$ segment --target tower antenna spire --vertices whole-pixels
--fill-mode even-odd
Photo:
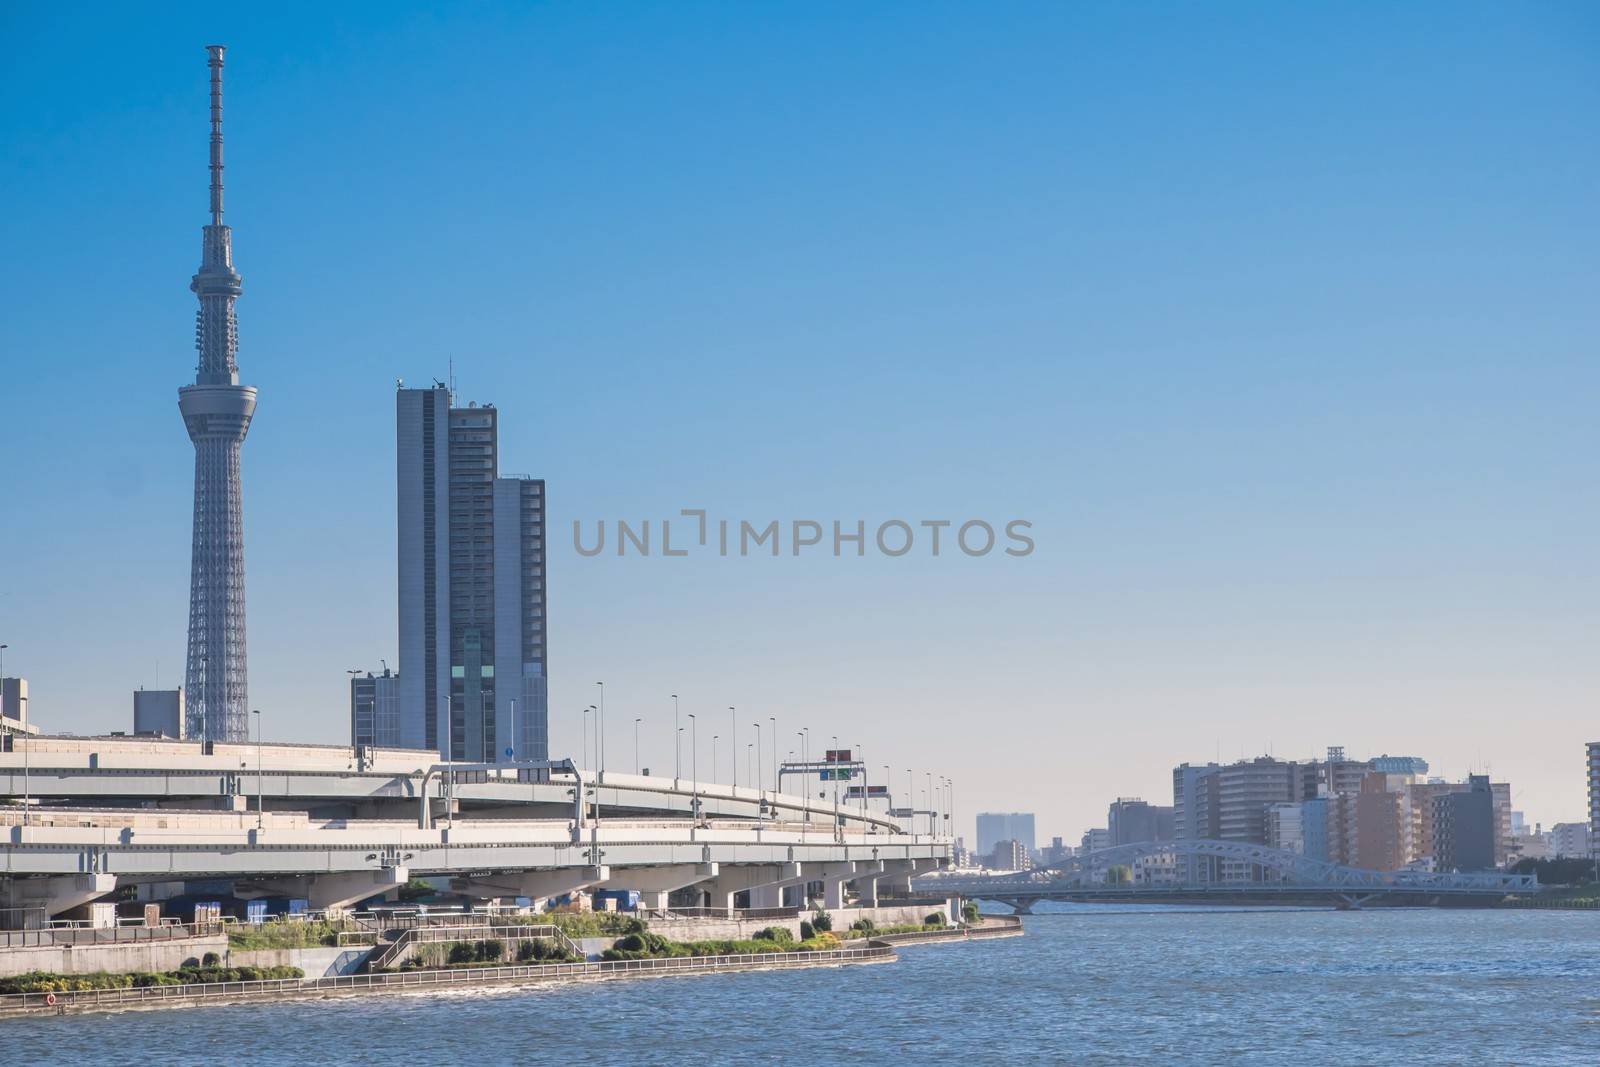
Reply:
[[[223,210],[223,189],[222,76],[225,45],[208,45],[210,76],[210,210],[213,225],[221,225]]]
[[[241,451],[256,406],[256,388],[239,384],[235,303],[243,284],[232,262],[230,229],[223,223],[222,72],[224,46],[208,44],[211,117],[210,158],[210,222],[202,230],[202,261],[189,286],[198,298],[195,338],[198,362],[194,384],[179,388],[179,406],[195,451],[194,501],[190,609],[185,674],[187,736],[204,741],[241,741],[247,738],[249,722],[247,678]]]

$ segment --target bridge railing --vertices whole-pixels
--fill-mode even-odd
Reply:
[[[38,929],[0,931],[0,949],[13,948],[67,946],[170,941],[213,935],[221,932],[222,926],[216,923],[174,924],[153,926],[79,927],[50,927]]]

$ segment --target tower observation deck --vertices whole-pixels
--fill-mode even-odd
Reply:
[[[241,291],[241,278],[232,265],[230,228],[223,223],[222,73],[224,46],[208,45],[211,95],[210,176],[210,223],[203,228],[202,262],[190,285],[199,302],[196,330],[198,361],[195,383],[179,389],[179,406],[195,451],[191,586],[186,666],[187,736],[200,740],[241,741],[248,737],[248,709],[241,469],[241,451],[256,405],[256,388],[239,384],[235,303]]]

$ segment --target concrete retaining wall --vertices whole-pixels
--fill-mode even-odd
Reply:
[[[312,979],[267,980],[46,994],[40,993],[0,995],[0,1017],[162,1007],[175,1007],[268,1000],[275,1001],[388,993],[427,992],[495,985],[526,985],[588,980],[619,979],[893,962],[895,950],[886,944],[825,951],[607,962],[426,970]]]
[[[790,919],[738,920],[692,917],[648,920],[648,929],[673,941],[690,941],[720,939],[748,940],[761,930],[771,927],[785,928],[798,938],[800,921],[810,919],[811,911]],[[835,935],[843,936],[853,922],[868,916],[878,926],[920,924],[927,915],[940,910],[950,917],[949,908],[934,904],[907,907],[845,908],[829,910]],[[613,938],[606,941],[608,948]]]
[[[371,946],[348,946],[238,951],[224,953],[224,966],[237,968],[246,966],[265,967],[287,966],[300,968],[308,979],[358,973],[361,964],[373,950]]]
[[[175,970],[189,963],[198,964],[206,952],[216,952],[220,957],[227,953],[227,938],[221,934],[192,938],[112,943],[11,948],[0,951],[0,976],[12,976],[33,971],[42,971],[60,974],[159,972]]]

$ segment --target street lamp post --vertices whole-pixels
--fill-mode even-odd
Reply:
[[[914,837],[915,833],[914,775],[913,770],[908,768],[908,789],[907,793],[908,815],[908,830]]]
[[[674,703],[675,751],[674,778],[674,788],[678,788],[677,783],[681,775],[681,735],[682,731],[679,718],[679,698],[677,694],[672,694],[671,697]]]
[[[593,766],[589,759],[589,735],[588,731],[589,723],[589,715],[593,708],[592,706],[583,710],[583,743],[582,756],[584,763],[592,768]]]
[[[955,837],[955,779],[950,779],[950,837],[953,841]]]
[[[600,694],[597,727],[597,757],[599,762],[598,771],[598,780],[603,782],[605,767],[605,751],[604,747],[605,733],[605,696],[604,685],[603,681],[595,683],[600,690]]]
[[[776,820],[776,811],[777,795],[780,791],[781,782],[779,773],[778,748],[778,734],[775,716],[769,716],[773,741],[774,781],[773,816]]]
[[[867,796],[869,781],[867,766],[864,757],[864,749],[858,742],[853,753],[854,762],[860,766],[862,771],[862,782],[860,788],[861,814],[864,821],[867,815]]]
[[[836,763],[834,767],[830,768],[830,777],[833,783],[833,811],[834,833],[836,838],[841,832],[839,805],[839,785],[837,759],[839,747],[838,735],[832,735]]]
[[[447,826],[453,830],[453,792],[454,788],[453,747],[453,711],[451,698],[447,696],[444,700],[445,742],[445,764],[444,789],[447,803],[446,808]]]
[[[636,777],[640,772],[639,737],[639,731],[642,718],[636,717],[634,721],[635,725],[635,771]]]
[[[763,755],[761,743],[761,724],[757,720],[753,725],[756,731],[755,754],[755,777],[754,781],[757,787],[758,801],[758,820],[762,813],[762,809],[765,805],[764,800],[764,784],[761,766]]]
[[[24,807],[22,817],[24,826],[30,823],[31,795],[30,748],[22,704],[19,689],[18,709],[19,713],[18,724],[23,728],[19,731],[24,757]],[[9,644],[0,644],[0,680],[4,679],[3,664],[3,651],[8,648]],[[3,688],[3,681],[0,681],[0,688]]]
[[[804,801],[802,815],[803,823],[809,823],[809,782],[807,778],[806,733],[798,730],[796,735],[801,741],[802,786],[799,794]],[[805,829],[803,824],[802,830],[803,835]]]
[[[719,735],[713,733],[712,742],[712,783],[718,782],[718,745]]]
[[[691,744],[692,766],[692,808],[693,822],[698,826],[699,820],[700,804],[698,790],[698,781],[697,758],[698,753],[697,738],[697,719],[695,713],[688,713],[691,723]]]
[[[260,709],[252,709],[252,713],[256,720],[258,749],[258,831],[264,828],[264,780],[262,775],[263,721]]]
[[[355,718],[354,681],[362,672],[358,669],[347,669],[346,673],[351,676],[351,728],[352,744],[356,742],[357,735]],[[376,708],[374,699],[373,718],[373,741],[376,742]]]
[[[731,729],[730,735],[731,771],[732,784],[735,792],[737,789],[737,715],[735,707],[729,706]]]

